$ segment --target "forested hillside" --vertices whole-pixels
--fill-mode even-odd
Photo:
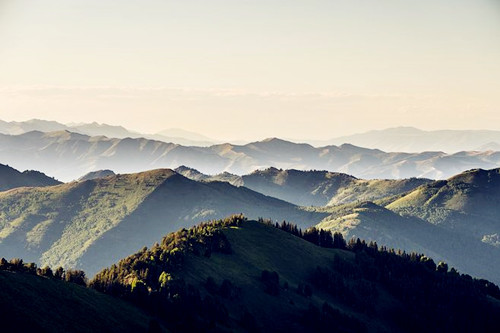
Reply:
[[[161,242],[124,259],[99,273],[90,283],[92,288],[129,300],[159,317],[168,328],[175,332],[199,331],[208,329],[240,331],[308,331],[329,332],[333,327],[342,332],[405,332],[496,331],[496,318],[500,313],[500,291],[498,287],[484,280],[477,280],[459,273],[445,263],[437,263],[422,254],[397,252],[376,244],[355,240],[346,243],[340,234],[333,235],[313,229],[305,232],[290,224],[277,225],[247,220],[239,215],[222,221],[206,223],[167,235]]]

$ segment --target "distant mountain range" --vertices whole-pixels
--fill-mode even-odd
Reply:
[[[347,143],[368,148],[379,149],[389,152],[410,152],[441,151],[449,153],[454,153],[462,151],[479,151],[492,150],[496,151],[500,150],[500,131],[482,130],[445,130],[425,131],[411,127],[399,127],[380,130],[376,130],[353,135],[339,137],[326,141],[310,141],[316,145],[338,145]]]
[[[452,153],[464,151],[500,151],[500,131],[488,130],[442,130],[426,131],[411,127],[396,127],[380,130],[374,130],[362,133],[338,137],[328,140],[322,140],[304,139],[299,141],[319,147],[348,144],[373,149],[378,149],[388,152],[403,152],[414,153],[430,151]],[[65,131],[92,136],[105,136],[109,138],[142,138],[189,146],[209,146],[223,143],[222,141],[213,139],[198,133],[177,128],[169,128],[156,133],[141,133],[127,129],[121,126],[94,123],[75,123],[63,124],[58,122],[38,119],[18,122],[14,121],[8,122],[0,120],[0,133],[4,134],[17,135],[33,131],[48,132]],[[249,142],[240,141],[233,144],[243,145]],[[298,140],[286,140],[296,142]]]
[[[182,227],[188,227],[204,220],[224,217],[231,214],[241,213],[254,218],[260,217],[292,221],[305,228],[319,221],[328,214],[303,210],[289,203],[255,192],[244,187],[236,187],[224,182],[203,183],[194,181],[167,169],[161,169],[135,174],[117,175],[48,187],[20,188],[0,193],[0,253],[6,257],[21,257],[26,260],[56,266],[82,268],[89,274],[93,274],[98,270],[129,254],[136,249],[159,240],[161,235]]]
[[[0,133],[13,135],[17,135],[33,131],[48,132],[65,131],[92,136],[105,136],[109,138],[144,138],[161,141],[191,146],[208,146],[217,143],[217,141],[197,133],[175,128],[166,129],[155,134],[141,133],[129,130],[121,126],[110,125],[106,124],[100,124],[96,122],[90,123],[81,123],[63,124],[55,121],[51,121],[36,119],[19,122],[7,122],[0,120]]]
[[[304,170],[325,170],[350,174],[356,177],[368,179],[392,179],[417,177],[421,178],[442,179],[472,168],[490,169],[500,166],[500,152],[463,152],[450,155],[440,152],[412,153],[387,153],[377,149],[368,149],[346,144],[339,146],[328,146],[317,148],[307,144],[299,144],[274,138],[242,145],[223,144],[206,147],[192,147],[141,138],[130,138],[120,139],[86,135],[63,131],[45,133],[37,131],[16,135],[0,134],[0,152],[1,162],[22,170],[34,168],[63,181],[70,181],[94,170],[109,169],[117,173],[137,172],[158,168],[175,168],[185,164],[205,174],[218,174],[224,171],[238,175],[247,174],[255,170],[270,167]]]

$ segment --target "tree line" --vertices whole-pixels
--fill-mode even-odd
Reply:
[[[335,255],[331,267],[319,267],[310,275],[310,281],[313,286],[330,294],[340,302],[358,311],[374,316],[380,311],[375,306],[380,300],[378,284],[405,306],[394,308],[387,319],[398,325],[399,329],[409,332],[478,331],[487,332],[496,330],[499,311],[488,298],[491,297],[500,300],[500,288],[493,283],[484,279],[474,278],[467,274],[461,274],[454,268],[449,266],[444,262],[435,263],[432,259],[420,253],[413,252],[409,253],[379,245],[373,241],[368,242],[353,238],[346,242],[341,233],[322,230],[313,227],[303,231],[295,225],[284,221],[280,224],[260,219],[261,221],[322,247],[344,250],[354,254],[355,261],[343,259],[340,255]]]
[[[63,267],[58,267],[53,271],[48,265],[41,268],[39,268],[34,262],[24,263],[22,259],[18,258],[14,258],[8,261],[4,258],[0,258],[0,270],[21,273],[25,273],[58,280],[74,283],[83,286],[87,286],[87,279],[84,271],[81,270],[71,269],[64,270]]]

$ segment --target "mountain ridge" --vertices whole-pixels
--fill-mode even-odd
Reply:
[[[355,145],[371,148],[378,148],[384,151],[393,152],[402,152],[444,151],[448,153],[454,153],[462,151],[481,150],[486,150],[490,147],[497,148],[500,142],[500,131],[488,130],[423,130],[413,127],[405,127],[403,126],[371,131],[339,137],[323,141],[314,141],[315,144],[323,145],[332,144],[336,145],[344,143],[351,143]]]
[[[196,133],[179,129],[167,129],[154,134],[141,133],[129,130],[122,126],[117,125],[101,124],[96,122],[88,123],[77,123],[63,124],[59,122],[39,119],[33,119],[25,121],[14,121],[8,122],[0,120],[0,133],[14,135],[22,134],[33,131],[47,132],[62,131],[67,131],[92,136],[104,136],[108,138],[143,138],[193,146],[206,146],[213,145],[216,141]]]
[[[16,136],[0,134],[0,150],[3,154],[3,163],[7,163],[19,169],[28,169],[35,163],[38,169],[65,181],[76,179],[82,175],[95,170],[110,169],[118,173],[138,172],[158,168],[175,168],[185,164],[206,174],[216,174],[226,172],[241,175],[249,173],[257,169],[272,167],[287,169],[314,170],[325,170],[350,174],[360,178],[398,179],[416,177],[423,178],[442,179],[472,168],[490,169],[500,166],[500,152],[462,152],[452,155],[436,152],[412,153],[388,153],[375,149],[369,149],[350,145],[317,147],[306,144],[297,144],[279,139],[273,139],[267,142],[255,142],[244,145],[223,144],[206,147],[192,147],[141,138],[129,138],[121,139],[101,137],[94,137],[68,132],[29,132]]]
[[[261,194],[243,187],[236,187],[224,182],[203,183],[188,179],[170,169],[158,169],[134,174],[124,174],[40,188],[20,188],[0,193],[0,249],[7,257],[21,256],[27,260],[50,265],[84,269],[90,274],[130,253],[131,249],[140,248],[144,245],[158,240],[158,236],[181,227],[186,227],[210,218],[217,218],[237,213],[244,213],[255,218],[262,216],[293,221],[303,226],[308,226],[315,221],[319,222],[327,214],[306,211],[287,202]]]
[[[500,200],[500,169],[485,170],[472,169],[444,180],[427,183],[400,195],[381,199],[372,206],[361,207],[357,204],[349,204],[330,208],[331,215],[318,224],[319,228],[342,232],[345,237],[361,237],[367,240],[372,240],[407,250],[415,250],[433,254],[433,256],[450,262],[458,268],[476,276],[484,276],[499,284],[500,268],[500,243],[498,239],[500,232],[500,225],[498,221]],[[393,223],[387,226],[388,221]]]
[[[51,186],[61,184],[58,180],[48,176],[41,172],[33,170],[26,170],[21,172],[7,165],[0,164],[0,191],[4,191],[20,187],[36,187]]]

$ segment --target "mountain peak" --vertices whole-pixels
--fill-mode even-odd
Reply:
[[[78,177],[78,181],[84,181],[94,179],[107,177],[116,175],[113,171],[108,169],[103,169],[105,170],[99,170],[90,172],[79,178]]]

